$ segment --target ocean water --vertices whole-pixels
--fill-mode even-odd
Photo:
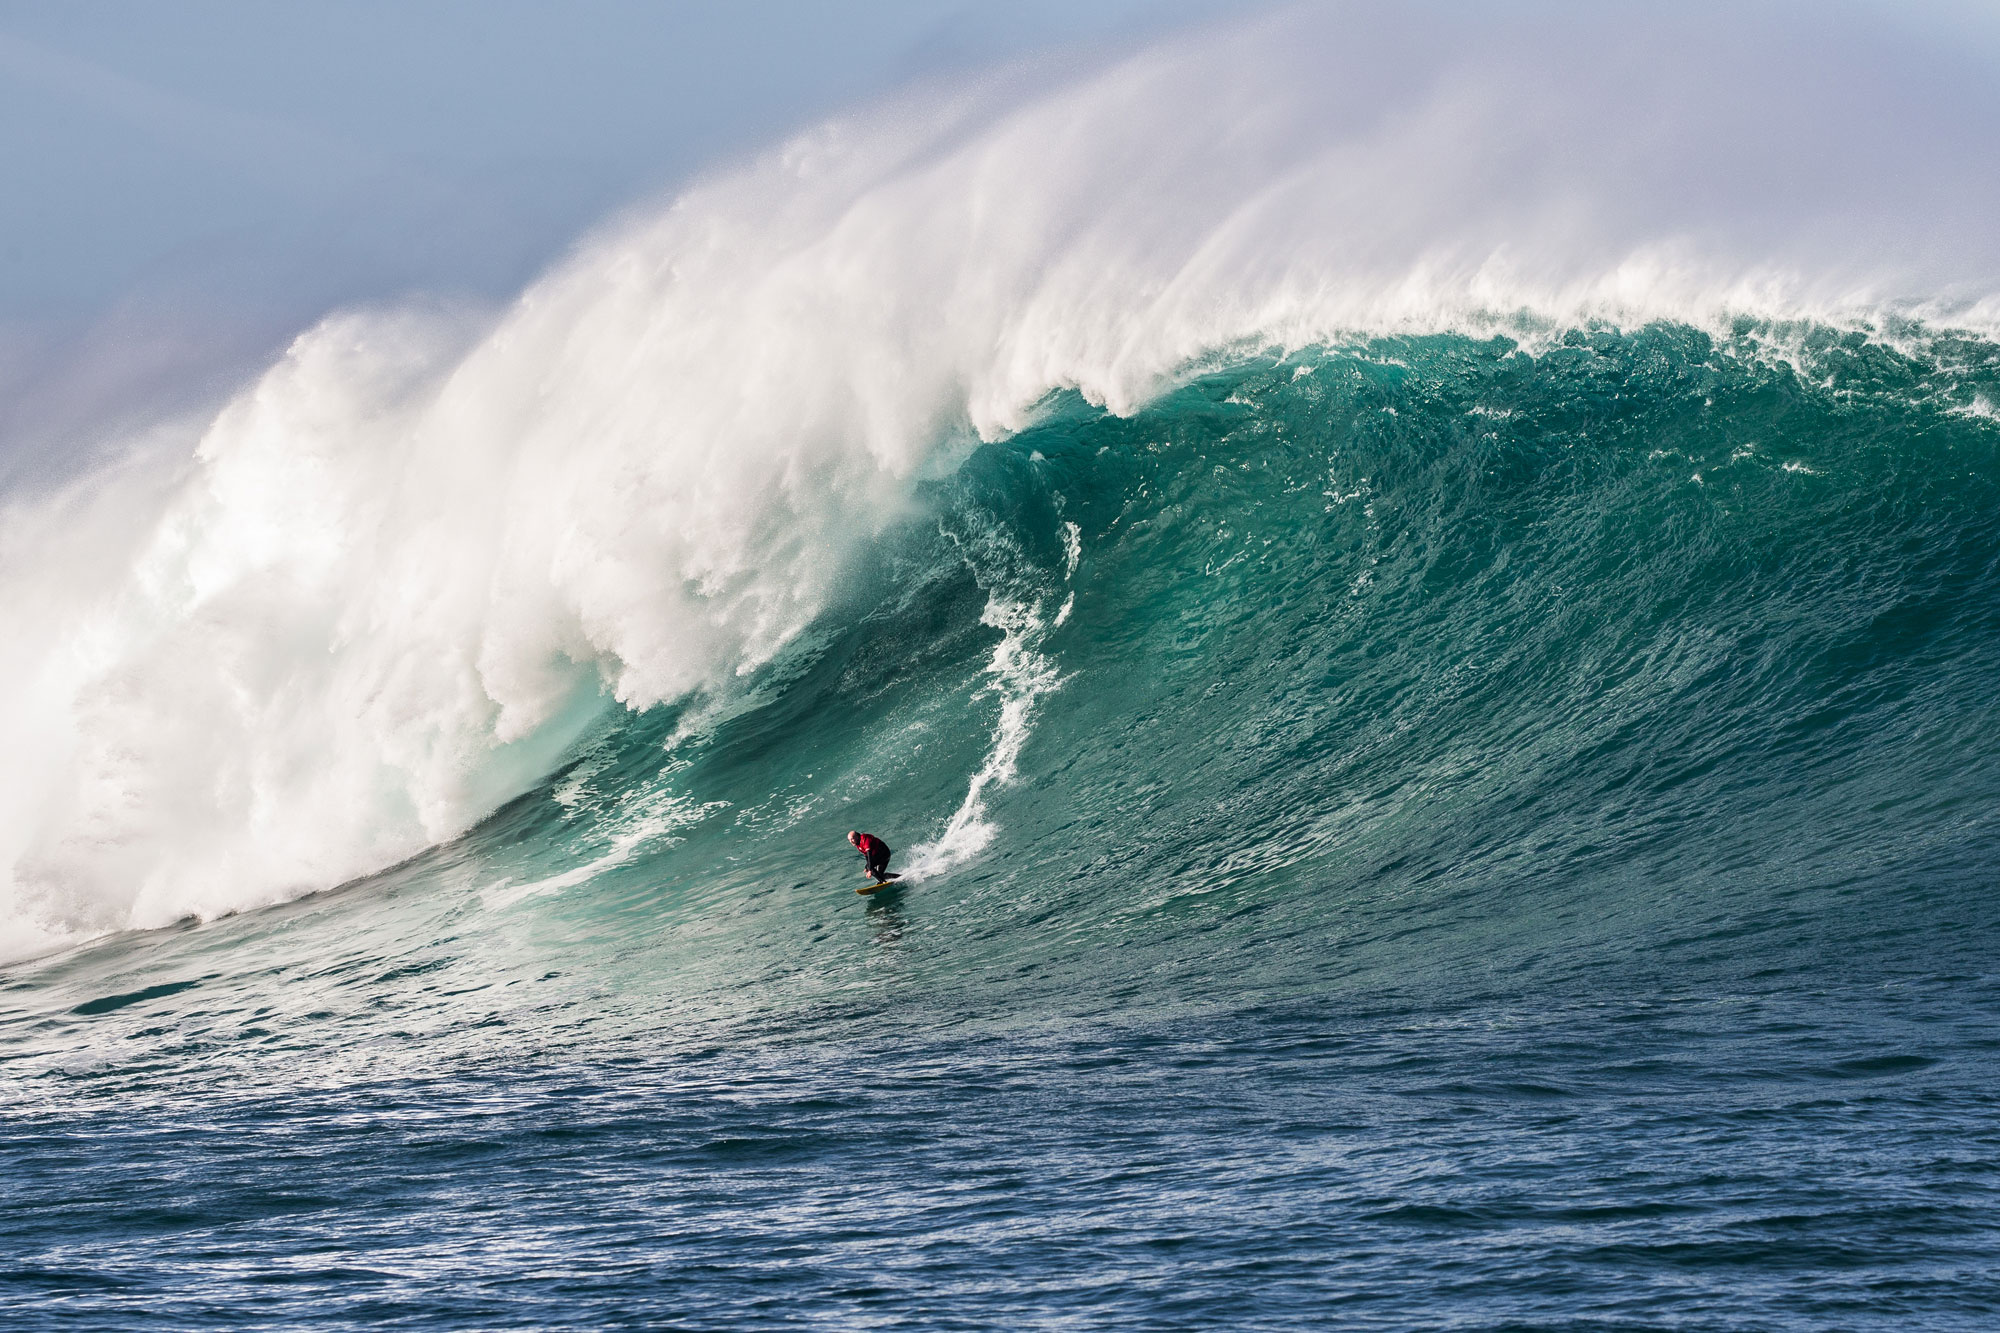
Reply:
[[[974,451],[886,541],[814,642],[766,668],[753,706],[693,729],[674,709],[609,714],[546,779],[461,838],[368,880],[286,905],[77,949],[7,975],[6,1227],[12,1319],[54,1327],[735,1325],[817,1318],[845,1324],[1234,1326],[1985,1327],[1995,1315],[1996,941],[2000,431],[1972,406],[2000,387],[2000,346],[1941,338],[1914,352],[1810,330],[1791,354],[1660,325],[1519,343],[1452,336],[1376,340],[1217,369],[1125,419],[1065,397],[1030,431]],[[895,890],[863,899],[848,826],[910,842],[952,822]],[[1013,770],[969,799],[967,775]]]
[[[25,767],[5,796],[10,962],[0,974],[0,1313],[25,1328],[942,1328],[1989,1329],[2000,1321],[2000,653],[2000,347],[1976,303],[1817,305],[1810,269],[1736,255],[1634,271],[1635,234],[1604,232],[1613,279],[1577,244],[1455,303],[1417,280],[1326,288],[1299,266],[1231,270],[1216,250],[1249,227],[1234,195],[1133,239],[1016,224],[1077,204],[1040,174],[1005,222],[968,202],[1056,119],[1113,152],[1143,101],[1219,58],[1204,40],[1020,99],[956,108],[938,140],[828,132],[608,237],[498,315],[424,306],[334,317],[187,441],[11,509],[0,594],[56,627],[0,662],[32,704],[9,721]],[[845,832],[886,837],[905,879],[868,898]],[[1271,130],[1271,161],[1322,163],[1320,141]]]

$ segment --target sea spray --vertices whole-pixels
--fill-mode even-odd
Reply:
[[[0,702],[12,748],[0,785],[10,949],[197,915],[6,966],[0,993],[0,1310],[18,1327],[914,1327],[1989,1328],[1996,1303],[1994,1037],[2000,1006],[2000,342],[1990,331],[1994,89],[1984,47],[1937,48],[1857,9],[1694,5],[1657,17],[1630,7],[1321,7],[849,118],[618,226],[504,312],[433,309],[338,316],[192,438],[163,426],[124,464],[59,496],[14,496],[0,525]],[[924,857],[981,845],[902,893],[855,897],[854,827]]]
[[[1559,6],[1516,14],[1287,10],[1236,30],[1209,30],[1079,70],[998,76],[951,95],[921,94],[833,123],[608,229],[501,313],[427,307],[339,314],[307,333],[179,455],[153,453],[50,499],[16,498],[12,528],[45,532],[58,512],[97,511],[77,542],[9,542],[0,601],[23,641],[7,657],[5,729],[24,780],[0,789],[1,949],[15,955],[109,930],[225,913],[326,888],[456,836],[539,780],[606,712],[732,689],[816,624],[870,548],[976,445],[1031,426],[1057,391],[1129,415],[1202,370],[1366,332],[1465,329],[1557,348],[1569,328],[1674,321],[1726,337],[1737,321],[1883,331],[1893,319],[1989,328],[2000,267],[1993,175],[1965,170],[1996,138],[1984,67],[1852,12],[1800,29],[1775,8],[1648,15]]]

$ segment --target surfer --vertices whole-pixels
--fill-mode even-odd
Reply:
[[[893,850],[882,840],[872,834],[850,831],[847,840],[863,854],[867,874],[879,884],[899,877],[886,869]]]

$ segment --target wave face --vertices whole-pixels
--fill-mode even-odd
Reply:
[[[1289,14],[1078,73],[1039,72],[824,129],[596,239],[504,313],[405,309],[328,320],[178,453],[171,438],[66,495],[15,502],[0,593],[31,634],[7,647],[18,764],[3,797],[12,953],[0,1037],[11,1186],[0,1213],[30,1305],[79,1288],[132,1326],[316,1318],[495,1325],[851,1321],[1296,1326],[1336,1308],[1394,1325],[1976,1326],[1990,1305],[1992,1174],[1958,1145],[1988,1140],[2000,825],[2000,368],[1990,182],[1959,154],[1995,123],[1991,93],[1850,19],[1806,37],[1744,19],[1716,58],[1712,13],[1666,22],[1561,10],[1523,27],[1463,14],[1436,39],[1364,13]],[[847,829],[885,836],[906,881],[863,900]],[[1864,109],[1822,96],[1857,60],[1886,92]],[[1806,105],[1828,151],[1788,158]]]
[[[1777,1326],[1899,1326],[1976,1308],[1990,1267],[1991,1173],[1952,1146],[1988,1133],[2000,794],[2000,457],[2000,344],[1936,336],[1920,352],[1822,328],[1727,338],[1666,324],[1516,341],[1424,334],[1249,359],[1202,375],[1126,418],[1063,394],[1029,428],[920,486],[814,625],[723,703],[601,713],[556,770],[460,839],[335,894],[77,950],[9,974],[5,1137],[19,1170],[0,1220],[30,1293],[139,1290],[138,1327],[225,1309],[459,1324],[471,1292],[493,1321],[590,1325],[639,1310],[676,1325],[754,1324],[800,1311],[926,1324],[935,1317],[1297,1324],[1356,1292],[1400,1321],[1547,1323],[1644,1309],[1648,1326],[1703,1326],[1724,1307]],[[889,838],[908,877],[882,896],[857,899],[849,827]],[[454,1274],[448,1299],[404,1289],[399,1263]],[[291,1275],[279,1296],[249,1285],[270,1264]]]
[[[1878,326],[1887,317],[1989,327],[2000,287],[1999,184],[1965,166],[2000,135],[1984,70],[1854,21],[1812,33],[1737,17],[1725,59],[1709,14],[1657,22],[1554,9],[1525,22],[1464,14],[1419,42],[1403,16],[1303,12],[1145,52],[1084,75],[1022,77],[832,125],[603,235],[499,316],[434,308],[338,316],[310,333],[181,452],[165,437],[65,495],[13,505],[0,584],[10,623],[32,626],[0,663],[20,776],[0,793],[0,915],[14,957],[108,931],[238,910],[333,886],[458,835],[542,776],[599,712],[718,694],[811,631],[865,548],[973,444],[1018,432],[1061,390],[1127,415],[1206,364],[1369,333],[1472,332],[1671,320],[1719,331],[1733,318]],[[1829,98],[1830,84],[1866,73],[1881,99]]]

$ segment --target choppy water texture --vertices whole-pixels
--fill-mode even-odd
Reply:
[[[1991,1328],[2000,1316],[2000,1114],[1993,869],[2000,864],[2000,346],[1932,332],[1660,325],[1511,337],[1426,336],[1229,359],[1128,418],[1058,396],[1013,439],[978,447],[875,547],[846,601],[735,694],[636,714],[610,707],[555,774],[461,839],[375,878],[289,905],[96,943],[4,974],[4,1302],[10,1327],[759,1327],[812,1319],[858,1327]],[[904,886],[866,900],[845,831],[882,833],[915,870]]]

